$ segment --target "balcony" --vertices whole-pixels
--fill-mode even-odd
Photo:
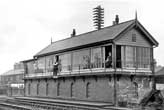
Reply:
[[[58,68],[57,75],[53,75],[53,68],[42,69],[38,69],[31,73],[29,73],[25,74],[25,78],[32,78],[51,77],[58,78],[56,77],[73,76],[93,75],[110,74],[127,74],[132,75],[130,74],[145,75],[151,75],[152,73],[150,67],[151,67],[150,63],[138,62],[127,62],[117,61],[116,64],[116,68],[114,68],[113,62],[110,66],[106,66],[108,65],[104,63],[96,63],[81,65],[83,64],[73,65],[74,66],[69,65],[65,66],[66,65],[59,65]]]

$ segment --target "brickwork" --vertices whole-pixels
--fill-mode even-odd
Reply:
[[[48,79],[47,82],[49,85],[48,95],[46,95],[46,80],[44,79],[39,79],[39,81],[37,79],[30,81],[27,80],[25,86],[26,89],[25,90],[26,96],[33,96],[46,97],[57,98],[72,99],[79,100],[98,101],[109,102],[113,102],[113,92],[114,90],[113,85],[113,81],[111,77],[112,76],[100,76],[98,77],[92,76],[84,78],[82,77],[71,78],[73,77],[66,78],[52,79]],[[90,85],[88,89],[88,97],[86,97],[86,86],[89,81]],[[59,96],[57,96],[57,84],[60,83],[59,90]],[[28,85],[31,84],[30,93],[29,95],[28,93]],[[39,83],[39,94],[37,94],[37,84]],[[71,98],[71,83],[73,83],[72,93],[73,95]]]
[[[152,90],[151,84],[152,82],[150,78],[148,77],[136,77],[138,76],[131,78],[127,76],[125,77],[126,76],[119,78],[119,81],[117,81],[117,94],[118,102],[134,103],[139,103],[142,98],[143,98],[145,94],[149,92],[151,90]]]
[[[50,79],[40,79],[27,80],[25,85],[26,91],[26,96],[33,96],[44,97],[59,98],[66,99],[81,100],[94,101],[109,102],[113,102],[114,100],[114,82],[112,77],[110,76],[90,76],[88,77],[70,77],[66,78]],[[130,76],[120,76],[122,77],[117,77],[117,83],[116,87],[117,89],[117,100],[118,102],[135,103],[139,103],[139,102],[143,97],[146,93],[150,91],[152,87],[151,86],[152,80],[148,77],[142,77],[134,76],[133,78]],[[46,95],[46,86],[47,82],[49,84],[48,88],[48,92]],[[31,84],[30,93],[29,95],[28,93],[28,85]],[[37,84],[39,84],[39,91],[37,95],[37,92]],[[87,85],[89,82],[88,91],[85,89],[87,89]],[[57,91],[59,91],[59,93],[57,96]],[[89,93],[87,95],[86,91],[87,92]],[[59,83],[59,87],[57,86]],[[73,84],[72,88],[71,84]]]

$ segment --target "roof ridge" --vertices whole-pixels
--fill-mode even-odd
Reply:
[[[128,22],[135,21],[135,19],[130,20],[126,21],[120,23],[116,25],[113,25],[107,26],[99,30],[95,30],[83,33],[75,36],[76,37],[80,36],[91,33],[98,31],[99,31],[109,28],[123,24]],[[53,43],[49,45],[52,45],[54,43],[59,42],[65,40],[75,38],[73,37],[70,37],[56,41],[52,42]]]
[[[108,30],[113,29],[114,27],[114,29],[119,27],[123,25],[124,27],[125,23],[127,25],[133,24],[135,20],[133,19],[131,20],[127,20],[129,21],[122,22],[116,25],[111,25],[103,28],[99,30],[95,30],[80,34],[74,37],[70,37],[63,39],[53,42],[51,43],[53,44],[50,44],[34,55],[34,57],[41,56],[39,55],[44,54],[41,52],[45,50],[51,46],[51,47],[58,43],[63,43],[61,42],[67,41],[76,40],[80,38],[81,39],[85,38],[85,36],[86,36],[99,33],[100,31],[100,33],[105,31]]]

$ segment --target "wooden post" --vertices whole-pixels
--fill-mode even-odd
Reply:
[[[114,105],[117,106],[118,106],[117,99],[117,82],[116,69],[116,45],[117,44],[113,43],[112,50],[112,60],[114,71],[113,78],[114,76]]]
[[[152,46],[151,51],[151,63],[152,77],[152,89],[155,90],[156,90],[155,76],[155,65],[156,63],[154,59],[153,48]]]

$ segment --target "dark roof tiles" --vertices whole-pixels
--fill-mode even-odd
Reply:
[[[78,35],[74,37],[72,37],[65,39],[54,42],[36,54],[35,56],[38,56],[53,52],[62,50],[71,48],[80,46],[89,44],[103,41],[108,40],[114,39],[114,38],[129,26],[133,23],[134,23],[135,20],[131,20],[129,21],[128,21],[121,23],[117,25],[113,25],[108,27],[106,27],[100,30],[93,31],[86,33]]]

